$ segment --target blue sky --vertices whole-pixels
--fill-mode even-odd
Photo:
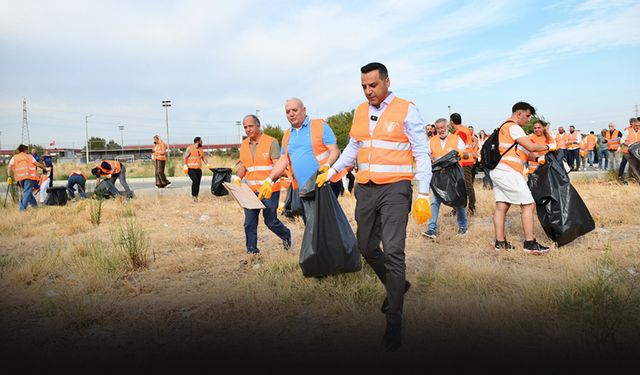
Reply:
[[[602,129],[611,120],[623,129],[640,101],[640,1],[350,1],[244,1],[222,2],[192,1],[0,1],[0,125],[2,149],[16,147],[21,139],[23,97],[27,100],[31,143],[47,145],[54,139],[57,145],[81,147],[85,141],[85,115],[92,115],[88,121],[89,135],[131,144],[150,143],[154,133],[166,137],[165,111],[160,101],[170,99],[169,128],[171,142],[190,142],[194,136],[202,136],[206,143],[236,142],[239,134],[235,121],[256,110],[263,123],[288,126],[283,109],[286,98],[301,97],[311,117],[325,117],[351,109],[364,100],[360,87],[360,66],[375,60],[388,66],[393,92],[416,103],[426,123],[448,115],[448,107],[462,115],[464,122],[488,131],[500,124],[516,101],[528,101],[555,126],[574,124],[583,131]],[[126,126],[122,134],[117,125]]]

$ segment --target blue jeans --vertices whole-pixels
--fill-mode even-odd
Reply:
[[[598,152],[598,168],[602,170],[607,170],[609,165],[608,160],[609,153],[607,149],[600,149]]]
[[[78,188],[78,192],[81,198],[86,198],[85,189],[85,180],[82,176],[78,175],[73,175],[69,177],[69,178],[67,186],[67,189],[71,198],[75,198],[75,197],[74,191],[76,184]]]
[[[431,194],[432,201],[431,204],[431,208],[432,216],[428,223],[428,230],[432,230],[433,232],[437,232],[437,220],[439,213],[440,206],[442,202],[437,196],[436,194]],[[466,211],[464,207],[460,208],[456,208],[456,214],[458,225],[459,230],[467,230],[467,220]]]
[[[285,241],[291,241],[291,231],[277,218],[277,210],[280,192],[273,192],[273,193],[270,199],[261,199],[266,208],[262,209],[264,221],[267,227],[281,239]],[[245,215],[244,227],[246,239],[246,246],[247,252],[259,252],[257,245],[257,228],[259,219],[260,209],[244,209]]]
[[[23,191],[23,195],[19,205],[19,211],[25,211],[28,205],[30,205],[33,207],[37,207],[37,202],[33,194],[34,187],[37,183],[37,181],[28,179],[21,181]]]

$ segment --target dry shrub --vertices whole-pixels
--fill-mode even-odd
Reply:
[[[143,228],[135,221],[131,219],[127,219],[120,222],[114,242],[115,247],[121,251],[127,258],[131,267],[135,270],[147,267],[149,262],[149,251],[150,249],[148,237]]]

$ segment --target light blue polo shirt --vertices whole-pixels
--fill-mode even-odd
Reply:
[[[289,157],[294,176],[301,188],[309,178],[320,166],[313,152],[310,130],[310,118],[306,116],[301,126],[297,129],[293,127],[290,128],[290,134],[288,146]],[[335,135],[329,126],[326,122],[323,124],[324,128],[322,139],[325,145],[333,145],[337,143]],[[281,152],[284,156],[284,146]]]

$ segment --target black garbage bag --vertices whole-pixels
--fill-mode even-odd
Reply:
[[[595,229],[595,223],[588,209],[580,196],[570,182],[569,176],[563,165],[562,159],[554,152],[550,152],[545,157],[546,163],[538,167],[534,173],[529,175],[528,184],[536,204],[537,215],[546,235],[560,246],[567,244],[579,237]]]
[[[304,207],[306,219],[306,224],[299,259],[300,266],[305,277],[320,277],[342,273],[356,272],[361,270],[361,261],[355,236],[347,218],[337,200],[330,186],[326,184],[320,188],[315,187],[313,197],[309,197],[309,182],[299,191],[304,191],[308,194],[302,200]],[[310,179],[311,183],[315,183],[315,174]]]
[[[640,161],[640,142],[638,142],[631,144],[629,147],[629,153],[636,159]]]
[[[231,181],[231,177],[232,171],[230,168],[209,168],[213,173],[211,188],[211,193],[216,196],[224,196],[229,194],[228,190],[224,187],[222,183]]]
[[[49,187],[47,190],[47,196],[45,199],[45,205],[57,205],[62,206],[66,205],[68,197],[67,196],[67,189],[63,185],[59,187]]]
[[[464,171],[458,162],[459,160],[458,152],[454,150],[446,154],[432,164],[432,172],[431,187],[434,193],[445,205],[456,208],[465,207],[467,202],[467,195],[464,180]]]
[[[285,200],[282,214],[288,218],[294,218],[303,214],[303,205],[300,197],[298,188],[294,189],[292,182],[287,189],[287,195]]]

